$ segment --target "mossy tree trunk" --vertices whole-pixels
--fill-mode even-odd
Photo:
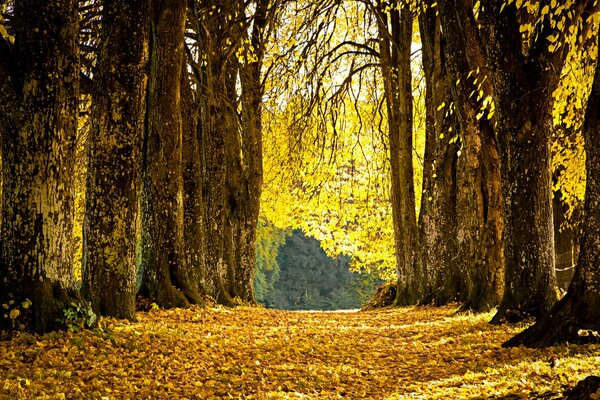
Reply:
[[[23,328],[38,332],[44,332],[58,327],[57,319],[62,317],[62,310],[80,299],[73,279],[73,229],[74,207],[73,178],[75,142],[78,112],[77,108],[79,64],[77,1],[71,0],[57,2],[25,0],[15,2],[13,25],[15,36],[14,47],[0,38],[0,131],[2,135],[2,177],[3,187],[2,210],[2,235],[0,273],[0,302],[29,315],[28,319],[0,318],[0,326],[10,328],[23,324]],[[21,304],[27,298],[33,303],[26,313]]]
[[[586,158],[586,186],[584,212],[583,233],[580,242],[581,248],[574,276],[567,293],[552,309],[549,314],[542,317],[535,324],[503,344],[507,347],[523,345],[530,347],[544,347],[562,343],[579,343],[600,342],[600,276],[600,206],[600,137],[598,133],[600,129],[600,68],[596,67],[594,82],[588,103],[584,126],[584,131]]]
[[[163,307],[180,307],[203,302],[193,281],[185,261],[183,234],[184,221],[183,214],[182,141],[182,123],[180,94],[184,44],[185,23],[187,12],[187,0],[153,0],[152,5],[150,68],[147,101],[147,124],[145,141],[142,192],[142,256],[143,278],[140,294],[151,299]]]
[[[83,266],[84,270],[82,291],[85,298],[89,300],[95,312],[120,318],[134,319],[137,269],[136,260],[136,229],[141,182],[142,148],[146,107],[146,93],[149,33],[149,2],[134,0],[105,0],[103,8],[100,49],[94,80],[92,115],[92,126],[89,145],[89,159],[84,234]]]
[[[254,274],[256,255],[256,233],[260,208],[260,200],[263,182],[262,149],[262,100],[264,89],[262,82],[262,68],[267,36],[267,29],[273,18],[275,11],[275,3],[269,0],[257,0],[253,18],[253,26],[248,39],[251,46],[245,55],[244,62],[240,67],[241,97],[242,104],[241,119],[241,152],[237,154],[241,159],[241,184],[237,191],[239,214],[236,228],[237,264],[237,292],[241,299],[247,302],[255,303],[254,288]]]

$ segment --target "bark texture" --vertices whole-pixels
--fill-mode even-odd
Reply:
[[[500,302],[504,284],[503,214],[498,151],[493,126],[494,121],[489,111],[482,111],[482,101],[492,90],[481,75],[473,72],[485,70],[485,58],[482,53],[474,16],[457,2],[445,2],[439,6],[445,40],[450,83],[460,129],[458,135],[461,145],[457,168],[457,244],[457,261],[462,279],[462,292],[459,298],[464,304],[463,308],[479,311],[488,311]]]
[[[199,93],[192,90],[191,83],[187,69],[187,65],[183,63],[181,77],[181,101],[182,131],[183,193],[184,215],[184,235],[185,261],[189,269],[192,280],[202,294],[206,266],[205,259],[205,247],[206,243],[204,235],[205,229],[203,182],[203,175],[201,158],[198,98]]]
[[[385,11],[382,3],[377,10],[380,47],[380,59],[387,110],[389,146],[391,170],[391,197],[393,218],[398,281],[397,300],[398,305],[416,304],[422,296],[424,278],[419,264],[417,243],[418,235],[415,206],[412,154],[413,149],[412,142],[412,78],[410,66],[413,16],[407,6],[397,10]]]
[[[142,147],[146,106],[146,93],[149,35],[149,2],[134,0],[105,0],[103,7],[102,27],[98,66],[94,76],[91,136],[89,140],[89,158],[85,217],[84,221],[83,280],[83,296],[90,301],[95,312],[120,318],[134,319],[136,286],[136,229],[138,214],[138,205],[141,183]]]
[[[492,1],[482,2],[481,24],[484,36],[483,40],[491,76],[497,116],[496,132],[500,159],[505,222],[505,290],[499,309],[492,322],[518,321],[530,316],[537,317],[549,311],[557,299],[554,266],[554,240],[552,205],[552,186],[550,162],[549,134],[552,123],[552,94],[558,83],[567,52],[566,45],[554,53],[549,50],[548,41],[543,39],[554,32],[549,26],[543,26],[536,41],[529,46],[521,39],[519,16],[515,6],[510,4],[500,13],[500,3]],[[575,4],[566,22],[565,32],[569,25],[576,23],[587,2]]]
[[[56,328],[63,309],[69,306],[70,301],[80,301],[73,277],[73,182],[74,152],[78,111],[77,107],[79,64],[77,3],[73,0],[54,2],[26,0],[15,3],[13,26],[16,33],[14,47],[0,38],[0,131],[2,135],[2,174],[3,188],[2,211],[2,235],[0,273],[0,302],[16,309],[27,297],[33,304],[23,315],[30,314],[28,319],[4,318],[0,320],[1,327],[11,328],[23,323],[27,329],[41,333]]]
[[[508,347],[522,345],[530,347],[544,347],[566,342],[573,343],[581,343],[600,342],[600,272],[600,194],[600,120],[600,70],[597,66],[592,90],[588,103],[584,127],[586,160],[586,187],[584,211],[583,233],[580,243],[581,249],[574,276],[567,293],[552,309],[549,314],[541,318],[532,326],[506,342],[503,346]]]
[[[202,301],[196,286],[192,281],[186,264],[183,243],[183,228],[182,127],[180,92],[183,57],[185,21],[187,13],[187,0],[154,0],[152,4],[153,10],[148,93],[147,126],[145,142],[145,156],[143,172],[142,197],[142,251],[143,279],[140,294],[151,299],[163,307],[182,307]]]
[[[439,15],[431,0],[426,0],[424,9],[419,13],[419,24],[423,47],[423,63],[426,86],[426,144],[424,158],[423,189],[419,219],[420,239],[425,280],[424,293],[420,303],[442,305],[457,300],[460,293],[462,280],[456,261],[456,170],[458,142],[450,142],[449,134],[457,128],[456,114],[449,112],[449,107],[441,105],[451,103],[452,96],[444,52],[444,41],[440,27]]]
[[[204,279],[204,287],[207,293],[218,302],[224,304],[232,304],[232,299],[224,285],[222,271],[226,270],[226,261],[224,257],[224,242],[227,192],[226,185],[225,138],[235,121],[229,109],[227,92],[226,56],[222,50],[227,37],[223,15],[227,13],[211,13],[212,6],[216,6],[216,2],[203,2],[198,9],[200,43],[203,55],[206,59],[206,64],[202,66],[200,117],[201,129],[201,150],[202,169],[204,173],[203,188],[205,203],[204,215],[206,223],[205,227],[206,249],[206,273]]]

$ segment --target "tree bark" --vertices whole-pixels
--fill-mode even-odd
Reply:
[[[227,176],[227,145],[231,142],[230,135],[237,135],[235,104],[230,96],[232,80],[235,88],[235,76],[230,73],[231,63],[226,52],[230,45],[227,44],[228,34],[231,25],[226,20],[226,15],[233,15],[232,10],[223,6],[220,14],[212,12],[212,6],[216,7],[218,2],[204,2],[198,6],[202,57],[206,60],[202,70],[203,75],[200,118],[201,124],[201,140],[202,168],[204,172],[203,190],[205,202],[206,271],[204,284],[206,292],[220,304],[234,304],[230,290],[225,281],[231,276],[229,263],[231,252],[230,246],[226,248],[227,220],[232,198],[229,194]]]
[[[2,135],[2,177],[3,185],[0,302],[23,313],[21,319],[1,318],[1,328],[14,328],[22,323],[27,330],[43,332],[57,328],[64,308],[69,307],[70,301],[80,301],[73,277],[73,229],[74,207],[73,178],[75,141],[78,111],[77,107],[79,64],[77,3],[73,0],[54,2],[24,0],[15,3],[13,22],[15,31],[14,48],[0,38],[0,131]],[[19,305],[28,298],[33,304],[26,311]]]
[[[148,2],[133,0],[105,0],[103,7],[101,39],[98,67],[94,76],[94,84],[92,114],[92,127],[90,136],[86,207],[84,223],[83,278],[82,294],[90,301],[95,312],[119,318],[135,319],[136,269],[136,229],[142,165],[142,143],[144,135],[149,32],[149,6]]]
[[[532,326],[506,342],[503,346],[508,347],[523,345],[530,347],[544,347],[566,342],[573,343],[581,343],[600,342],[600,215],[598,211],[600,207],[600,137],[598,133],[600,129],[600,68],[596,67],[595,76],[591,94],[588,102],[584,126],[586,161],[586,186],[584,212],[583,233],[580,243],[581,249],[574,277],[564,298],[555,305],[548,315],[542,317]]]
[[[444,53],[444,45],[437,8],[433,6],[434,1],[428,0],[424,3],[425,7],[419,14],[419,24],[423,49],[423,64],[426,86],[426,144],[424,158],[423,189],[419,219],[421,258],[423,265],[426,285],[421,303],[441,305],[457,300],[461,290],[462,279],[457,268],[456,257],[456,169],[458,142],[451,142],[449,135],[452,129],[456,129],[456,115],[448,110],[452,97]]]
[[[462,279],[462,291],[459,300],[464,303],[463,308],[478,311],[488,311],[499,303],[502,295],[504,280],[503,218],[498,151],[493,126],[494,119],[489,109],[483,112],[481,104],[490,93],[491,89],[481,75],[472,72],[485,70],[485,58],[477,41],[478,33],[472,12],[465,12],[466,7],[459,6],[457,2],[444,2],[439,8],[445,40],[450,83],[460,128],[459,135],[461,146],[457,169],[457,261]]]
[[[187,11],[187,0],[153,0],[152,36],[150,58],[150,73],[148,93],[147,128],[145,142],[145,154],[142,190],[142,251],[143,279],[140,294],[151,299],[163,307],[184,307],[192,303],[202,303],[198,291],[191,281],[185,258],[183,243],[183,233],[182,124],[180,95],[185,23]]]
[[[239,217],[237,225],[238,269],[237,274],[237,292],[243,301],[255,303],[254,288],[254,273],[256,257],[256,233],[260,208],[260,200],[263,182],[262,149],[262,98],[264,88],[262,84],[262,68],[266,42],[266,32],[267,26],[274,12],[275,5],[269,0],[257,0],[253,18],[253,27],[249,39],[252,51],[248,51],[244,64],[240,68],[240,77],[242,93],[242,109],[241,118],[242,124],[241,153],[242,175],[242,182],[238,191]]]
[[[497,313],[491,322],[498,323],[503,321],[516,322],[529,316],[538,317],[549,311],[557,299],[554,266],[554,240],[552,206],[552,185],[550,163],[549,134],[552,122],[552,94],[559,80],[566,56],[566,46],[555,52],[550,51],[546,38],[554,31],[541,25],[539,34],[531,48],[525,49],[520,29],[520,23],[515,5],[507,5],[501,13],[500,4],[493,1],[482,2],[481,24],[483,28],[485,48],[492,78],[493,94],[497,112],[497,126],[496,130],[500,159],[505,222],[505,291]],[[586,2],[575,5],[566,22],[567,28],[577,20]]]
[[[181,88],[181,102],[183,154],[183,190],[184,218],[184,242],[186,263],[189,268],[191,280],[202,294],[203,290],[206,265],[205,256],[205,239],[204,235],[205,229],[203,184],[203,176],[200,147],[199,104],[198,98],[199,92],[193,92],[188,74],[186,63],[182,63]]]
[[[391,194],[397,266],[398,286],[396,304],[401,305],[416,304],[421,298],[423,291],[423,276],[419,267],[417,244],[418,233],[416,219],[412,157],[412,97],[411,50],[413,14],[406,5],[399,10],[387,11],[383,9],[384,5],[380,4],[377,9],[377,13],[380,47],[380,57],[387,110],[391,175]]]

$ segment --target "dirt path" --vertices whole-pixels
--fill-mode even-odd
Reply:
[[[573,385],[580,379],[600,369],[600,347],[561,347],[548,350],[500,349],[500,343],[522,328],[492,326],[486,323],[492,315],[455,316],[453,307],[431,308],[427,307],[347,313],[273,311],[257,308],[217,308],[163,311],[158,310],[140,314],[138,324],[104,319],[102,330],[73,333],[54,333],[39,337],[24,335],[0,343],[0,398],[144,399],[299,398],[371,398],[375,399],[430,398],[483,398],[513,394],[529,396],[550,391],[561,391],[561,385]]]

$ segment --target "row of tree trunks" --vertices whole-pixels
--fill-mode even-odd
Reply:
[[[225,285],[228,269],[225,247],[226,228],[228,207],[226,143],[229,135],[233,135],[236,130],[235,102],[226,94],[230,93],[231,81],[236,76],[231,74],[230,63],[225,52],[228,35],[225,18],[232,12],[230,3],[221,13],[213,13],[212,8],[217,6],[217,2],[210,1],[199,5],[200,35],[206,64],[202,71],[202,78],[200,90],[202,92],[200,110],[202,169],[204,173],[203,190],[205,203],[204,207],[206,248],[206,263],[205,286],[206,292],[221,304],[231,304],[234,300]],[[235,79],[232,84],[235,88]]]
[[[31,330],[41,332],[56,327],[64,309],[73,301],[80,300],[73,277],[73,228],[74,206],[73,179],[74,157],[78,112],[77,108],[79,63],[77,2],[73,0],[54,2],[23,0],[15,3],[13,22],[15,37],[14,47],[0,38],[0,131],[2,135],[2,180],[3,184],[0,303],[16,308],[27,298],[31,300],[30,317],[26,321],[8,318],[0,319],[0,326],[10,328],[16,321],[21,321]]]
[[[505,231],[506,284],[503,299],[492,322],[517,321],[529,316],[539,317],[550,310],[557,298],[554,265],[554,232],[552,206],[552,185],[549,141],[552,123],[553,93],[558,83],[568,50],[568,46],[553,52],[544,38],[554,32],[546,28],[525,52],[517,9],[514,5],[507,6],[500,12],[501,5],[493,1],[483,2],[481,15],[486,55],[492,78],[493,94],[498,116],[496,131],[499,149],[502,180],[502,191],[504,199]],[[583,1],[573,6],[566,21],[567,26],[575,26],[585,7],[593,2]]]
[[[146,92],[150,14],[147,2],[134,0],[105,0],[103,7],[102,24],[97,68],[94,77],[91,138],[88,149],[88,174],[86,194],[86,207],[84,224],[83,277],[82,294],[90,301],[94,312],[119,318],[133,319],[135,314],[136,278],[137,272],[136,255],[138,207],[141,177],[143,132],[145,124]]]
[[[239,218],[237,222],[237,273],[238,295],[243,300],[254,304],[254,270],[256,255],[256,237],[263,181],[262,150],[262,100],[264,88],[262,84],[262,70],[268,25],[278,4],[269,0],[257,0],[254,13],[253,24],[249,39],[252,50],[247,52],[244,64],[240,68],[240,75],[242,102],[241,122],[242,136],[241,141],[242,153],[242,182],[238,189]]]
[[[201,31],[199,35],[206,65],[198,71],[200,78],[200,137],[201,169],[204,173],[203,190],[205,206],[206,270],[204,282],[207,293],[221,303],[231,304],[238,300],[254,304],[254,274],[256,231],[262,182],[262,140],[261,109],[263,89],[262,82],[262,64],[267,26],[275,9],[274,3],[268,0],[260,0],[255,3],[250,33],[241,28],[245,24],[238,19],[247,15],[247,5],[242,1],[234,1],[220,7],[221,13],[211,13],[213,4],[209,2],[199,7]],[[245,50],[242,56],[232,51],[241,46]],[[241,39],[246,39],[251,46],[244,46]]]

